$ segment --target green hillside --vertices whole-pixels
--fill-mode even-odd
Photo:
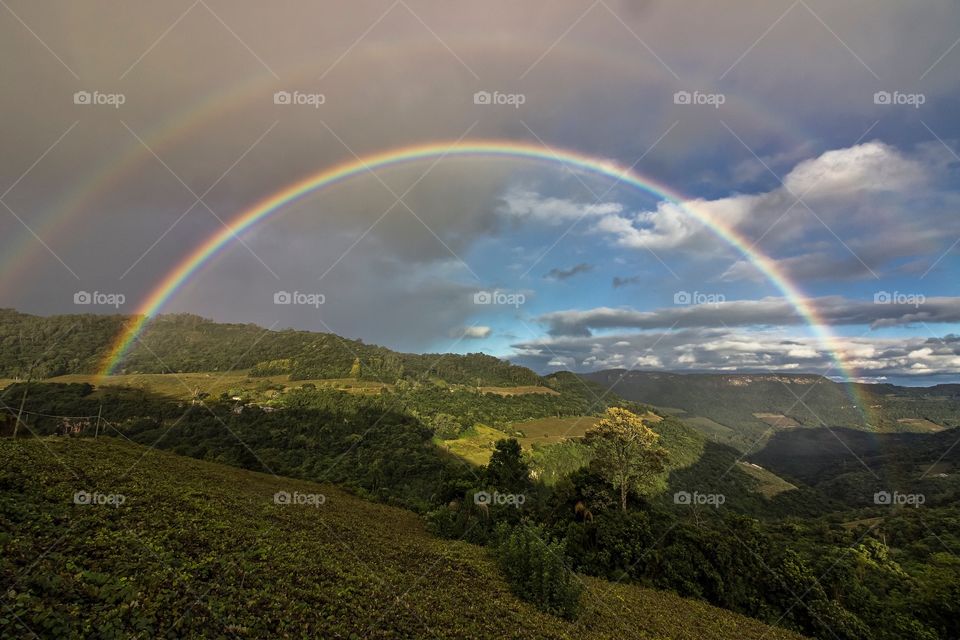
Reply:
[[[284,375],[296,380],[356,377],[381,382],[393,382],[401,378],[437,377],[449,383],[480,386],[542,385],[541,377],[529,370],[484,354],[406,354],[327,333],[290,330],[272,331],[256,325],[218,323],[194,315],[177,314],[160,316],[153,320],[120,365],[119,373],[206,372],[248,368],[254,376]],[[46,378],[68,374],[94,373],[98,370],[118,335],[133,318],[128,316],[68,315],[41,317],[0,309],[0,378],[26,377],[32,366],[34,377]]]
[[[430,537],[413,513],[361,500],[335,488],[188,459],[120,441],[47,438],[0,442],[0,576],[3,585],[0,636],[14,638],[32,634],[60,638],[303,637],[352,638],[513,638],[786,639],[800,636],[706,604],[658,591],[584,577],[583,611],[575,624],[550,616],[515,598],[482,547]],[[123,497],[123,504],[74,504],[76,492]],[[320,504],[275,504],[276,492],[325,497]]]

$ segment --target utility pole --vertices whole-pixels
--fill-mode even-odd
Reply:
[[[24,388],[13,432],[13,439],[16,439],[18,433],[18,429],[21,423],[21,420],[30,383],[32,379],[33,366],[29,370],[27,379]]]

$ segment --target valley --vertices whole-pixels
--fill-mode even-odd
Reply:
[[[954,624],[947,585],[960,570],[944,553],[960,542],[952,528],[959,521],[952,389],[906,390],[889,386],[873,391],[883,431],[853,419],[846,395],[826,379],[808,376],[750,376],[559,372],[544,376],[485,356],[439,355],[421,368],[416,357],[366,345],[364,353],[385,364],[371,366],[331,334],[268,335],[264,341],[292,340],[284,362],[239,358],[249,366],[223,369],[196,354],[229,352],[237,333],[263,330],[174,317],[145,336],[172,361],[195,370],[126,372],[107,376],[80,371],[8,381],[0,388],[3,508],[1,575],[16,585],[6,592],[12,627],[21,619],[67,637],[82,637],[67,611],[85,606],[88,623],[127,632],[262,634],[263,624],[333,635],[431,636],[433,628],[456,629],[461,637],[624,637],[676,638],[827,637],[891,639],[912,631],[947,639]],[[647,434],[658,457],[619,497],[599,435],[622,417],[627,433]],[[125,497],[118,507],[70,504],[70,490]],[[71,536],[62,553],[46,556],[19,581],[44,545],[59,536]],[[269,499],[278,491],[324,500],[278,506]],[[194,325],[198,338],[177,343],[163,332]],[[827,426],[809,407],[839,420],[851,419],[848,427]],[[805,411],[788,406],[793,393],[804,393]],[[311,377],[301,376],[307,362],[324,363]],[[400,578],[423,568],[423,578],[408,585]],[[882,587],[892,581],[902,586],[895,595]],[[210,596],[191,608],[195,591]],[[484,600],[464,610],[463,598]],[[90,353],[105,353],[108,339]]]

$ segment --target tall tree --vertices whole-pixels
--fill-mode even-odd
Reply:
[[[524,491],[529,484],[529,467],[523,459],[521,446],[517,440],[513,438],[497,440],[486,470],[487,480],[492,486],[502,490],[520,493]]]
[[[593,466],[614,488],[619,490],[622,511],[627,511],[627,498],[631,489],[639,491],[650,478],[663,471],[667,456],[667,451],[658,445],[659,435],[647,426],[641,417],[625,409],[612,406],[598,423],[586,433],[586,441],[594,450]]]

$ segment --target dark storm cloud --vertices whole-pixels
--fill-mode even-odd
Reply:
[[[593,269],[593,265],[586,263],[580,263],[572,267],[566,269],[558,268],[552,268],[543,278],[557,280],[567,280],[579,274],[588,272]]]
[[[625,308],[599,308],[587,310],[556,311],[541,315],[537,320],[547,326],[551,336],[587,336],[597,329],[623,329],[704,328],[802,325],[808,322],[789,301],[783,298],[766,298],[758,300],[721,301],[699,304],[690,304],[688,298],[680,297],[678,306],[650,311],[641,311]],[[960,297],[937,297],[927,298],[921,294],[905,293],[894,291],[877,291],[872,300],[852,300],[837,296],[817,298],[808,301],[816,312],[816,316],[826,324],[839,326],[862,325],[878,328],[925,323],[930,324],[960,322]]]

